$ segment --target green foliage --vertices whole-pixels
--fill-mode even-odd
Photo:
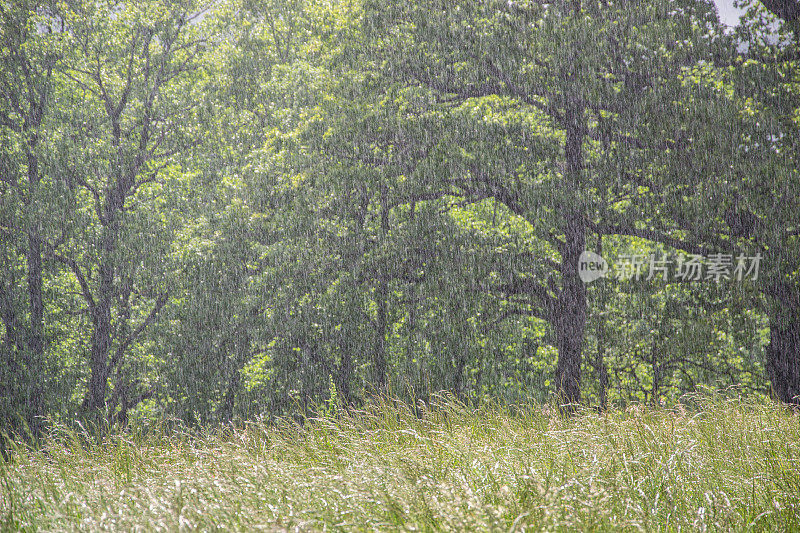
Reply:
[[[209,6],[153,0],[115,3],[71,0],[64,2],[3,2],[0,14],[0,322],[0,424],[18,434],[37,421],[82,419],[100,427],[171,416],[194,428],[262,417],[309,416],[321,405],[329,419],[375,395],[390,394],[416,406],[444,389],[466,404],[543,402],[564,391],[564,361],[571,363],[584,404],[668,403],[703,386],[738,386],[758,396],[793,378],[798,319],[798,138],[798,70],[791,46],[796,24],[776,22],[755,2],[735,35],[723,31],[708,1],[609,2],[308,0],[302,2],[227,0]],[[741,283],[600,280],[586,287],[576,276],[577,253],[596,250],[613,263],[624,254],[728,253],[765,256],[760,279]]]

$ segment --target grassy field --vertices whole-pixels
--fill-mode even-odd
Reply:
[[[267,426],[256,424],[205,436],[165,430],[114,435],[97,444],[87,444],[79,433],[57,428],[42,448],[34,451],[17,445],[5,465],[0,458],[0,523],[5,530],[254,530],[475,530],[689,531],[706,530],[800,531],[800,417],[787,410],[764,402],[708,398],[688,410],[636,408],[604,414],[588,411],[566,418],[546,405],[511,414],[500,408],[471,409],[443,400],[417,418],[402,406],[379,401],[366,410],[311,420],[302,427],[290,422]]]

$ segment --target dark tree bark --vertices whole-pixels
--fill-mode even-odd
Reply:
[[[30,311],[27,360],[26,364],[30,376],[27,399],[29,413],[27,422],[33,435],[38,437],[42,428],[44,412],[44,388],[42,384],[44,377],[44,360],[45,354],[44,325],[43,276],[43,268],[41,238],[38,223],[34,223],[33,227],[28,229],[27,270],[27,286]],[[37,157],[30,151],[28,158],[29,200],[33,193],[38,187],[40,179]]]
[[[376,344],[373,355],[374,379],[376,387],[381,391],[385,388],[387,381],[387,340],[388,318],[388,282],[384,280],[380,280],[376,288],[377,310],[376,337]]]
[[[771,12],[776,16],[790,23],[797,23],[800,19],[800,1],[794,0],[761,0],[761,3]]]
[[[119,173],[115,179],[99,217],[102,227],[102,232],[98,270],[98,283],[91,312],[93,325],[91,339],[90,371],[91,373],[86,397],[84,401],[84,408],[91,413],[99,413],[105,406],[109,374],[111,370],[109,356],[112,345],[112,331],[111,314],[116,286],[115,277],[114,255],[118,246],[120,226],[118,218],[124,205],[124,199],[130,188],[125,186],[125,181]],[[119,137],[115,135],[115,146],[119,146]],[[119,130],[115,127],[115,133]]]
[[[225,422],[231,421],[234,411],[236,397],[240,389],[241,375],[238,368],[232,371],[228,379],[228,384],[225,396],[222,404],[220,407],[220,419]]]
[[[91,338],[91,345],[90,366],[91,374],[86,399],[84,403],[87,410],[94,411],[101,409],[105,403],[109,370],[108,366],[111,347],[111,311],[114,283],[114,269],[107,259],[99,266],[99,281],[96,298],[96,305],[92,313],[93,328]],[[106,257],[115,250],[111,238],[107,236],[104,240],[103,251]]]
[[[466,397],[465,376],[464,376],[468,355],[466,346],[459,346],[457,350],[456,354],[453,394],[459,401],[466,402]]]
[[[587,312],[586,288],[578,273],[579,258],[585,247],[585,229],[579,213],[571,213],[567,221],[566,240],[562,254],[562,287],[555,305],[555,314],[552,321],[556,334],[558,353],[558,360],[556,370],[556,387],[561,401],[567,404],[576,404],[580,402],[581,396],[580,390],[581,376],[582,348]]]
[[[608,369],[605,360],[606,345],[607,337],[605,316],[606,296],[606,287],[602,285],[600,296],[600,311],[596,329],[597,341],[597,350],[595,364],[596,371],[598,372],[599,388],[599,409],[602,413],[607,410],[608,404],[607,397],[609,380]],[[598,234],[598,242],[597,253],[602,256],[603,250],[603,234]]]
[[[354,372],[352,354],[348,346],[341,354],[341,359],[338,370],[338,377],[336,381],[337,390],[345,404],[350,405],[352,401],[351,379]]]
[[[770,341],[766,348],[766,368],[771,384],[772,391],[775,398],[780,401],[789,404],[800,405],[800,290],[782,285],[773,289],[772,294],[778,297],[769,318],[770,324]]]
[[[29,213],[39,200],[38,193],[41,177],[37,152],[40,139],[38,132],[43,123],[49,103],[52,77],[57,60],[57,53],[47,54],[43,61],[29,54],[26,45],[35,40],[35,36],[29,31],[33,8],[49,8],[44,4],[36,4],[23,9],[12,6],[0,14],[4,26],[13,30],[3,34],[8,37],[7,48],[9,61],[4,65],[5,74],[0,82],[0,92],[4,106],[0,113],[0,123],[20,135],[25,156],[27,186],[22,195],[25,208]],[[17,349],[23,363],[25,415],[25,421],[34,437],[41,433],[45,411],[44,399],[45,353],[43,281],[43,268],[42,233],[39,220],[32,220],[28,227],[16,226],[16,230],[27,237],[24,253],[27,270],[28,323],[20,330],[25,344],[17,343]],[[22,186],[15,177],[12,181],[15,186]]]
[[[608,392],[609,378],[608,369],[605,360],[605,353],[606,349],[605,344],[605,338],[604,325],[599,329],[597,357],[596,358],[596,366],[599,376],[599,409],[603,412],[608,409]]]
[[[389,265],[384,265],[384,272],[378,281],[376,289],[377,310],[376,325],[376,344],[373,356],[374,378],[375,384],[378,389],[382,391],[386,388],[388,371],[387,362],[388,305],[389,286],[388,275]],[[381,241],[385,242],[388,237],[389,227],[389,212],[390,208],[387,187],[383,184],[380,191],[381,213]]]
[[[252,353],[250,330],[250,325],[247,321],[236,326],[234,330],[234,338],[230,340],[229,345],[230,354],[225,362],[224,371],[226,391],[222,402],[218,408],[217,418],[225,423],[232,420],[236,403],[236,399],[241,391],[241,370],[250,358]],[[255,308],[250,311],[250,316],[258,316],[259,309]]]
[[[565,152],[566,160],[565,193],[573,197],[566,200],[564,207],[565,227],[564,233],[565,239],[561,251],[561,265],[562,285],[555,304],[555,312],[552,322],[556,332],[558,355],[556,371],[556,387],[561,401],[567,404],[578,404],[581,399],[580,385],[581,379],[582,347],[587,314],[587,298],[585,285],[579,276],[579,259],[586,247],[586,225],[584,211],[580,197],[581,178],[583,167],[583,156],[582,145],[587,131],[583,110],[576,106],[566,112],[566,135]]]
[[[774,308],[769,317],[770,323],[770,341],[766,349],[766,367],[774,397],[782,402],[800,405],[800,290],[796,287],[790,287],[783,283],[770,285],[765,292],[774,299]],[[800,39],[800,0],[760,0],[769,11],[789,24],[794,33],[796,50],[800,51],[797,43]]]
[[[0,345],[0,377],[0,393],[3,397],[12,398],[17,394],[12,385],[14,381],[12,377],[19,374],[19,365],[16,357],[21,348],[20,331],[21,326],[18,316],[14,309],[10,291],[0,282],[0,318],[5,330],[5,334]],[[8,422],[13,424],[13,420]]]

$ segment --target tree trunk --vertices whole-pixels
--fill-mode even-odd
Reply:
[[[226,423],[231,421],[234,413],[235,401],[240,389],[241,375],[239,365],[230,369],[228,373],[226,392],[222,402],[218,410],[218,419]]]
[[[40,229],[38,220],[34,220],[28,230],[28,247],[26,256],[27,268],[27,286],[30,309],[29,328],[27,339],[26,370],[28,374],[26,397],[27,411],[27,423],[34,438],[40,434],[43,422],[44,409],[42,381],[45,375],[44,362],[44,305],[42,292],[43,282],[43,270]],[[29,150],[27,155],[28,193],[28,206],[34,202],[40,179],[37,156],[33,153],[38,140],[34,134],[29,141]]]
[[[565,239],[561,251],[562,260],[561,265],[562,287],[557,299],[553,324],[556,331],[558,354],[558,361],[556,371],[556,386],[561,401],[567,404],[576,404],[580,402],[582,348],[587,312],[587,301],[586,288],[579,276],[579,257],[585,251],[586,230],[582,197],[582,184],[583,158],[582,145],[587,129],[583,110],[576,104],[572,104],[565,114],[566,141],[565,146],[566,170],[563,183],[565,228]]]
[[[374,376],[375,384],[380,391],[384,391],[387,381],[387,346],[388,320],[388,296],[389,292],[388,281],[388,274],[389,266],[385,264],[383,273],[376,288],[377,310],[376,345],[373,356]],[[381,185],[380,191],[381,213],[381,243],[385,243],[389,230],[389,218],[388,191],[385,185]]]
[[[353,368],[352,353],[349,345],[347,345],[341,353],[341,359],[338,371],[338,379],[336,380],[337,390],[345,404],[349,406],[352,402],[352,392],[350,382],[352,378],[354,370]]]
[[[218,419],[226,423],[232,420],[236,403],[236,399],[241,389],[241,370],[248,361],[251,351],[251,340],[249,332],[248,324],[244,323],[237,327],[233,341],[233,357],[229,356],[226,362],[224,371],[226,378],[226,391],[222,402],[218,409]]]
[[[602,338],[598,339],[598,348],[596,364],[599,375],[599,384],[600,388],[599,393],[599,407],[600,411],[605,412],[608,408],[608,398],[607,400],[609,379],[607,366],[604,359],[605,355],[605,336],[603,332]]]
[[[387,349],[388,309],[388,283],[384,280],[380,280],[376,290],[377,308],[376,344],[373,356],[374,378],[376,387],[381,391],[385,388],[387,380]]]
[[[5,335],[0,336],[1,341],[0,346],[0,397],[3,401],[3,407],[0,411],[0,425],[6,425],[5,431],[9,433],[17,431],[18,422],[13,412],[7,408],[12,407],[19,396],[19,390],[14,386],[21,371],[17,359],[18,354],[24,349],[21,345],[20,322],[15,311],[10,291],[0,281],[0,320],[5,329]],[[0,448],[4,445],[6,439],[0,438]],[[12,277],[10,286],[13,286],[14,281]]]
[[[458,346],[456,359],[454,367],[455,372],[453,394],[461,403],[466,401],[464,374],[468,357],[467,346]]]
[[[783,403],[800,405],[800,316],[799,307],[790,307],[776,306],[776,310],[771,313],[770,320],[770,341],[766,349],[766,367],[774,397]]]
[[[567,404],[576,404],[580,402],[580,394],[582,347],[587,311],[586,288],[578,274],[578,262],[585,245],[585,230],[582,221],[574,214],[567,221],[566,242],[562,255],[562,287],[556,303],[556,312],[553,323],[556,333],[558,353],[558,359],[556,371],[556,387],[561,401]]]
[[[604,413],[607,409],[608,405],[607,397],[609,380],[608,369],[605,362],[606,344],[607,337],[606,332],[606,309],[608,288],[605,284],[599,286],[599,309],[596,332],[597,340],[597,351],[595,363],[595,367],[598,373],[599,383],[599,410]],[[597,253],[602,256],[603,252],[603,235],[598,233],[598,238]]]
[[[99,282],[96,295],[96,299],[92,314],[93,324],[91,343],[90,370],[91,374],[86,398],[84,402],[85,409],[91,413],[98,414],[105,405],[107,390],[109,370],[109,355],[111,347],[111,311],[114,293],[114,269],[112,256],[116,248],[117,242],[118,223],[114,218],[115,214],[108,213],[112,215],[106,219],[108,223],[104,228],[102,247],[99,269]]]
[[[29,237],[27,258],[28,282],[28,293],[30,308],[30,319],[28,340],[27,371],[29,375],[27,397],[29,413],[27,422],[34,437],[39,435],[42,428],[44,411],[43,398],[44,391],[42,384],[45,375],[44,360],[44,306],[42,292],[42,259],[41,244],[38,231],[32,230]]]
[[[783,403],[800,404],[800,291],[795,287],[789,287],[779,282],[768,288],[767,293],[775,298],[774,308],[770,315],[770,341],[766,349],[766,367],[774,397]],[[787,23],[793,32],[796,44],[800,39],[800,5],[797,1],[761,0],[765,8]]]

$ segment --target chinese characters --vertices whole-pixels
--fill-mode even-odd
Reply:
[[[758,279],[760,264],[762,257],[760,252],[753,256],[748,256],[741,254],[735,257],[731,254],[716,253],[705,256],[694,254],[682,254],[672,259],[667,255],[624,254],[619,257],[619,264],[615,270],[616,278],[620,280],[651,280],[655,278],[659,278],[665,281],[713,281],[718,283],[723,280],[732,280],[741,281],[747,279],[754,281]]]

